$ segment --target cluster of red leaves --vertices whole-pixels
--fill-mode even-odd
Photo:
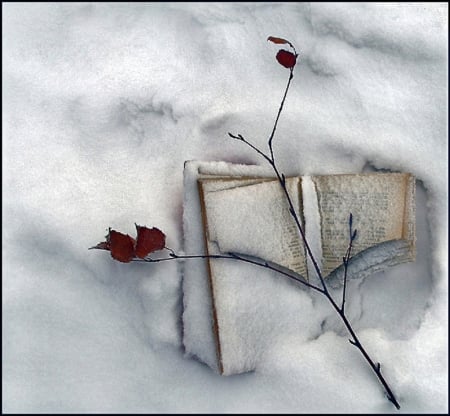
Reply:
[[[127,234],[121,233],[110,228],[105,242],[101,242],[90,249],[101,249],[110,251],[113,258],[118,261],[126,263],[130,262],[135,258],[144,258],[153,252],[165,248],[165,234],[157,228],[149,228],[135,224],[137,231],[137,235],[136,240]]]
[[[278,51],[276,57],[277,61],[283,66],[290,69],[296,65],[296,61],[298,54],[282,49]],[[287,44],[295,50],[292,45],[289,41],[282,38],[275,37],[269,36],[267,40],[272,42],[276,44]]]

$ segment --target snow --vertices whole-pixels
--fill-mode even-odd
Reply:
[[[279,47],[266,41],[269,35],[290,39],[300,56],[274,141],[276,159],[286,175],[311,175],[384,170],[410,172],[417,177],[417,261],[348,284],[348,316],[369,351],[379,362],[405,413],[448,413],[448,168],[447,115],[448,5],[438,3],[3,3],[3,349],[3,412],[110,412],[149,413],[194,412],[389,413],[395,410],[357,350],[348,343],[348,335],[324,298],[302,291],[300,306],[284,281],[275,296],[297,314],[291,325],[299,331],[263,350],[254,372],[224,378],[184,351],[182,332],[183,302],[181,276],[194,263],[122,264],[113,261],[107,252],[86,250],[103,239],[109,227],[134,235],[134,223],[161,228],[166,234],[168,247],[183,251],[183,168],[185,160],[211,160],[264,165],[263,159],[227,134],[238,132],[262,148],[269,136],[289,73],[273,59]],[[206,335],[198,326],[198,343]]]

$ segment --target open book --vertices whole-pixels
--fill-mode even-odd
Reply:
[[[349,214],[353,214],[353,227],[359,231],[353,244],[352,257],[348,269],[348,278],[362,278],[391,265],[415,260],[415,178],[409,173],[368,173],[315,176],[291,177],[286,179],[286,185],[310,246],[326,281],[331,287],[338,287],[343,279],[342,259],[349,245]],[[258,167],[215,163],[188,162],[185,167],[185,243],[191,253],[193,248],[209,255],[235,253],[262,259],[289,269],[302,279],[312,281],[317,277],[309,259],[280,184],[265,170]],[[184,340],[187,351],[196,355],[222,374],[233,374],[251,370],[263,352],[260,339],[272,336],[266,325],[277,327],[276,323],[263,319],[261,299],[273,299],[275,291],[298,291],[300,287],[280,288],[280,277],[273,272],[237,261],[221,259],[205,260],[204,270],[185,271],[185,301],[184,324],[192,323],[192,292],[192,279],[203,282],[203,295],[210,298],[209,326],[211,331],[214,354],[208,353],[192,344],[188,328]],[[204,239],[193,244],[191,226],[199,226],[196,231]],[[198,200],[191,194],[197,192]],[[192,273],[203,276],[195,278]]]

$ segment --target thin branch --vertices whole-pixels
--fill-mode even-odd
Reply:
[[[366,351],[363,347],[352,328],[344,313],[339,311],[338,312],[343,320],[348,330],[354,339],[349,341],[351,344],[358,348],[375,373],[377,377],[385,389],[386,395],[389,401],[391,401],[398,411],[400,409],[400,405],[390,387],[381,372],[381,365],[379,362],[375,364]]]
[[[343,288],[341,308],[341,312],[344,313],[345,304],[346,300],[346,289],[347,283],[348,265],[351,257],[351,253],[353,245],[353,241],[355,240],[357,233],[356,228],[353,232],[352,226],[353,222],[353,216],[350,212],[349,219],[349,244],[344,257],[343,256],[344,273],[343,284]]]
[[[396,398],[390,387],[384,378],[381,372],[381,364],[378,362],[375,364],[366,351],[362,345],[359,339],[353,329],[348,319],[345,314],[332,298],[326,293],[324,293],[327,297],[331,304],[341,318],[352,338],[353,339],[349,339],[350,344],[358,348],[377,376],[377,377],[383,386],[385,390],[388,400],[392,402],[397,409],[397,410],[401,408]]]
[[[255,259],[247,257],[244,257],[236,253],[209,255],[177,255],[173,249],[165,247],[169,252],[169,257],[154,258],[148,257],[144,259],[135,258],[131,261],[138,262],[156,263],[174,260],[199,259],[228,259],[237,260],[271,270],[283,275],[305,286],[323,294],[323,290],[317,286],[306,281],[266,261],[259,261]]]
[[[363,347],[356,335],[351,325],[346,316],[344,311],[348,261],[351,255],[352,242],[356,237],[356,229],[353,233],[350,225],[350,239],[349,248],[344,259],[344,266],[345,270],[344,277],[344,287],[341,307],[339,307],[332,297],[328,290],[320,269],[307,241],[304,231],[294,207],[292,200],[286,185],[285,175],[280,172],[276,164],[273,149],[273,140],[281,113],[293,76],[293,66],[290,70],[288,82],[277,115],[272,132],[269,138],[268,143],[270,153],[270,157],[252,145],[240,135],[234,136],[229,133],[231,137],[236,138],[253,148],[269,162],[273,169],[283,190],[289,206],[289,211],[295,222],[303,241],[306,250],[313,264],[314,268],[321,283],[323,289],[314,286],[315,290],[325,295],[341,318],[344,324],[351,335],[350,343],[358,348],[377,376],[384,388],[387,395],[388,400],[392,402],[398,410],[400,406],[388,384],[381,373],[381,366],[379,363],[375,364]],[[350,224],[353,218],[350,217]]]
[[[297,215],[291,198],[286,186],[286,183],[284,174],[280,173],[276,165],[273,150],[273,146],[272,144],[278,123],[293,77],[293,68],[290,68],[289,78],[277,115],[272,132],[269,138],[268,143],[270,153],[270,157],[249,142],[240,134],[235,135],[228,133],[230,137],[243,142],[255,150],[267,160],[272,167],[282,187],[289,205],[289,210],[294,220],[302,238],[303,243],[308,254],[313,264],[313,266],[318,276],[324,291],[329,293],[320,269],[317,262],[307,241],[303,228]]]
[[[351,337],[348,341],[358,349],[372,368],[385,390],[388,400],[392,402],[397,409],[401,408],[393,393],[381,372],[381,365],[379,362],[375,363],[368,354],[362,345],[352,327],[345,313],[346,289],[348,266],[351,255],[353,241],[356,237],[357,231],[352,229],[352,214],[350,214],[349,225],[350,232],[349,245],[343,260],[344,266],[344,284],[341,307],[335,302],[328,290],[321,271],[308,243],[303,229],[286,185],[286,178],[284,174],[280,172],[275,161],[273,149],[273,141],[281,114],[293,76],[294,67],[291,67],[287,84],[275,121],[271,134],[268,139],[269,155],[262,151],[239,134],[235,135],[228,133],[230,137],[243,142],[267,160],[272,167],[281,186],[289,206],[289,211],[295,222],[307,253],[312,263],[322,286],[321,288],[288,272],[286,268],[277,267],[274,263],[245,256],[236,253],[232,253],[209,255],[178,255],[172,248],[164,247],[167,252],[167,257],[153,258],[149,257],[142,259],[133,258],[133,261],[156,263],[168,261],[192,259],[228,259],[240,261],[270,270],[278,273],[286,277],[326,296],[328,300],[339,315]],[[110,250],[108,239],[105,243],[101,243],[91,248]],[[290,42],[287,42],[291,47],[295,50],[294,46]]]
[[[300,234],[305,248],[313,264],[313,266],[320,281],[324,292],[329,293],[319,266],[313,254],[308,242],[304,231],[299,218],[297,214],[291,197],[287,188],[284,174],[280,174],[280,173],[274,161],[272,166],[280,184],[283,190],[287,201],[289,206],[289,211],[295,222],[298,230]]]
[[[272,163],[272,162],[269,156],[268,156],[262,151],[243,137],[241,134],[235,135],[228,133],[229,136],[233,138],[246,144],[254,150],[259,154],[265,158],[271,165]]]
[[[347,280],[348,264],[348,260],[350,255],[349,253],[350,245],[347,250],[346,254],[343,258],[344,271],[343,288],[342,294],[341,311],[344,313],[346,298],[346,286]]]
[[[292,67],[291,69],[290,67],[290,72],[288,82],[281,102],[273,128],[272,132],[269,138],[268,143],[269,148],[272,162],[274,163],[274,155],[273,150],[272,143],[276,130],[277,126],[286,98],[291,82],[293,78],[293,73],[294,67]],[[293,48],[294,50],[295,52],[295,48]]]

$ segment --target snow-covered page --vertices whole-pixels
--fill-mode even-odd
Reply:
[[[325,175],[312,177],[316,189],[320,219],[323,258],[322,263],[322,272],[324,276],[331,275],[334,279],[343,272],[342,259],[346,252],[349,242],[349,213],[353,214],[353,228],[357,230],[357,237],[353,244],[352,253],[353,257],[349,265],[349,277],[360,278],[384,267],[415,260],[415,178],[409,173],[368,173],[364,174]]]
[[[306,254],[295,223],[289,211],[289,206],[278,180],[249,179],[244,178],[235,180],[219,179],[204,179],[199,181],[200,190],[203,197],[204,218],[207,241],[216,247],[219,253],[227,253],[231,252],[253,256],[284,266],[307,278]],[[300,178],[286,178],[286,185],[299,218],[303,217],[299,206]]]
[[[216,332],[215,306],[214,306],[209,274],[209,264],[207,260],[198,259],[184,263],[182,284],[183,296],[183,313],[182,317],[183,329],[183,342],[187,356],[194,357],[205,363],[217,372],[222,372],[220,367],[218,338]],[[238,178],[251,176],[273,178],[273,171],[269,168],[262,166],[227,163],[222,161],[185,161],[184,172],[183,230],[184,236],[184,253],[190,255],[207,254],[202,217],[202,213],[198,183],[200,177],[212,177],[216,178],[224,176]],[[253,290],[260,291],[259,286],[264,284],[264,271],[262,271],[258,280],[253,283]],[[246,265],[239,263],[236,268],[240,271],[233,274],[237,279],[240,272],[244,271]],[[247,293],[247,286],[243,284],[240,293],[244,298]],[[272,305],[277,305],[276,299],[281,292],[279,288],[272,300]],[[256,302],[254,292],[249,295]],[[246,366],[251,369],[252,365]],[[249,278],[247,283],[253,279]],[[298,302],[299,307],[302,302]],[[276,319],[272,317],[272,322]],[[261,345],[261,350],[265,349]],[[280,281],[279,285],[283,286]],[[233,309],[238,312],[237,308]],[[296,322],[291,319],[292,323]]]
[[[298,273],[306,279],[307,273],[305,250],[299,238],[295,223],[289,212],[289,208],[283,192],[277,180],[239,178],[241,179],[207,179],[199,180],[199,188],[201,197],[207,250],[209,254],[222,254],[233,252],[260,258],[286,267]],[[225,374],[234,374],[252,370],[264,349],[262,339],[270,339],[268,328],[277,324],[272,317],[263,319],[261,300],[271,295],[280,277],[266,269],[237,261],[209,259],[210,282],[213,298],[213,306],[220,373]],[[300,217],[299,197],[300,178],[288,178],[286,185],[292,197],[295,209]],[[266,291],[259,293],[259,299],[255,297],[254,289],[266,287]]]
[[[183,343],[188,356],[195,357],[209,365],[214,370],[225,375],[235,374],[253,370],[257,365],[265,360],[265,355],[277,345],[281,345],[289,339],[294,339],[299,343],[313,331],[310,325],[311,301],[304,286],[280,274],[262,267],[235,260],[214,260],[210,262],[199,259],[185,262],[183,266]],[[205,239],[201,205],[198,183],[199,178],[213,178],[228,177],[228,180],[237,181],[234,186],[255,184],[267,180],[274,181],[273,172],[269,166],[242,165],[220,162],[187,161],[184,167],[184,199],[183,222],[185,254],[218,253],[217,243],[209,242]],[[232,207],[227,208],[227,224],[241,208],[239,201],[235,200]],[[214,283],[209,269],[213,263],[214,269]],[[216,191],[223,185],[220,179],[215,186]],[[271,237],[265,244],[272,246],[274,241]],[[216,237],[224,248],[223,237]],[[257,240],[256,235],[252,233],[250,240]],[[223,231],[216,230],[219,234]]]

